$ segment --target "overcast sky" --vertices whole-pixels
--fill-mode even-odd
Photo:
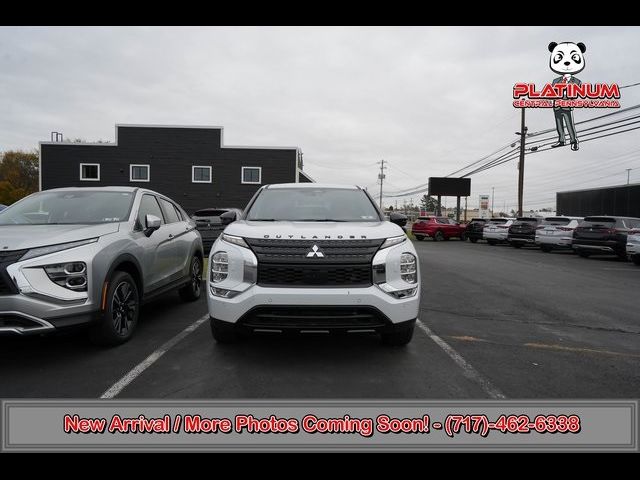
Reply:
[[[34,28],[0,27],[0,150],[35,148],[55,130],[70,138],[113,140],[115,123],[223,125],[226,145],[299,146],[304,153],[305,169],[317,182],[358,183],[376,191],[377,163],[382,158],[389,162],[385,192],[399,191],[426,182],[429,176],[444,176],[516,139],[514,133],[520,129],[519,112],[511,105],[512,86],[517,81],[548,83],[556,76],[548,67],[549,53],[546,46],[552,41],[573,41],[586,43],[586,69],[577,76],[584,82],[617,82],[622,85],[640,82],[640,28],[551,27],[457,28],[130,28]],[[528,156],[525,171],[525,209],[555,205],[555,191],[627,183],[627,168],[631,168],[631,182],[640,182],[640,130],[582,144],[579,153],[565,149]],[[477,195],[495,190],[495,210],[516,207],[517,169],[514,161],[473,177],[469,205],[477,206]],[[527,111],[527,125],[531,131],[555,127],[552,111],[545,109]],[[623,90],[622,107],[640,103],[640,86]],[[577,110],[576,122],[606,112]]]

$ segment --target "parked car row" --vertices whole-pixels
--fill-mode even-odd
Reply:
[[[555,216],[546,218],[528,217],[521,217],[514,219],[490,219],[484,223],[482,237],[488,244],[507,243],[516,248],[527,246],[538,246],[543,252],[549,252],[555,249],[572,249],[582,257],[588,257],[595,254],[606,254],[615,255],[622,259],[630,259],[636,264],[640,265],[640,218],[609,216],[572,217],[566,216]]]

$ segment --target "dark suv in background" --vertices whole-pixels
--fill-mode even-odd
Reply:
[[[509,228],[507,238],[508,243],[515,248],[520,248],[525,245],[535,245],[535,235],[536,229],[540,224],[542,219],[534,217],[518,217]]]
[[[627,233],[631,229],[640,227],[640,218],[626,217],[600,216],[592,216],[585,218],[573,232],[573,241],[572,248],[582,257],[588,257],[593,254],[605,254],[615,255],[622,259],[627,259],[626,247],[627,241]]]
[[[483,240],[483,229],[491,219],[479,218],[473,218],[467,226],[466,228],[465,235],[472,243],[476,243],[479,240]]]
[[[220,234],[228,224],[240,219],[242,216],[242,210],[235,208],[205,208],[195,212],[191,217],[195,221],[197,229],[201,235],[205,254],[208,254],[211,247]]]

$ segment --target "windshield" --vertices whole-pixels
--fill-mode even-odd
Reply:
[[[380,221],[378,211],[364,191],[357,189],[319,188],[292,188],[280,189],[264,189],[258,196],[247,213],[246,219],[257,221],[328,221],[351,222],[365,222]]]
[[[7,208],[0,213],[0,225],[17,225],[78,224],[94,224],[127,221],[133,198],[133,192],[89,191],[79,190],[77,191],[62,191],[42,192],[31,196]]]

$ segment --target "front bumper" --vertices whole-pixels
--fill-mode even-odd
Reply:
[[[506,240],[510,243],[534,244],[535,242],[535,237],[533,236],[520,236],[508,235]]]
[[[483,239],[488,240],[493,240],[503,242],[507,241],[507,235],[509,235],[505,232],[483,232]]]
[[[12,311],[0,310],[0,335],[8,334],[27,335],[36,335],[75,326],[89,324],[95,321],[99,318],[98,312],[93,312],[47,318],[41,318],[30,315],[20,311]]]
[[[618,254],[626,252],[626,244],[622,244],[616,241],[608,240],[590,240],[577,238],[573,238],[572,248],[579,250],[588,250],[594,252],[601,252],[605,254]]]
[[[419,294],[403,299],[395,299],[376,286],[346,289],[342,288],[267,288],[255,285],[232,299],[216,297],[208,290],[208,306],[211,317],[227,322],[236,323],[251,310],[265,306],[270,308],[279,307],[297,306],[306,309],[313,307],[323,308],[334,307],[374,308],[387,318],[389,322],[393,324],[413,320],[418,317],[419,301]]]

